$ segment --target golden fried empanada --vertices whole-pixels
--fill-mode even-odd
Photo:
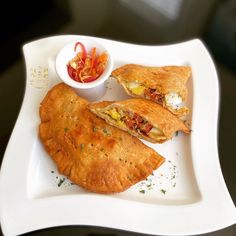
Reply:
[[[128,132],[133,135],[140,138],[156,143],[156,142],[161,143],[171,139],[176,131],[182,131],[186,133],[190,132],[188,127],[180,119],[164,108],[160,105],[151,101],[143,99],[136,98],[115,102],[101,102],[92,104],[89,106],[90,110],[96,114],[100,117],[106,120],[108,123]]]
[[[139,97],[151,100],[162,105],[164,107],[171,111],[174,114],[180,117],[188,114],[189,110],[188,108],[182,105],[182,102],[186,101],[187,95],[187,90],[186,85],[187,81],[191,75],[191,68],[187,66],[173,66],[155,67],[151,67],[133,64],[127,64],[116,69],[112,72],[112,76],[116,78],[123,87],[128,94],[134,97]]]
[[[105,121],[89,111],[87,101],[81,98],[69,87],[62,83],[52,88],[48,93],[41,104],[40,111],[41,123],[39,127],[39,136],[45,148],[56,164],[60,173],[66,176],[76,184],[90,191],[101,193],[111,193],[120,192],[125,190],[136,183],[146,178],[166,160],[160,155],[150,148],[144,145],[140,140],[117,128],[109,125]]]

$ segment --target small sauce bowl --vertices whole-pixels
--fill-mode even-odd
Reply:
[[[106,48],[101,44],[92,39],[88,38],[81,38],[83,39],[77,38],[79,39],[68,44],[61,49],[57,55],[56,60],[56,69],[57,73],[63,82],[75,89],[78,95],[85,98],[90,101],[94,101],[99,99],[105,94],[106,90],[106,81],[109,77],[111,73],[113,66],[113,60],[110,54]],[[68,74],[67,65],[70,60],[76,56],[76,54],[82,49],[78,48],[75,53],[74,49],[75,45],[78,42],[82,43],[88,52],[95,47],[98,54],[105,52],[108,56],[107,64],[102,74],[95,80],[91,82],[84,83],[73,80]]]

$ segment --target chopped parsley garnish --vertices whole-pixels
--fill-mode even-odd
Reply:
[[[64,183],[65,179],[66,178],[62,178],[62,180],[61,178],[58,184],[58,188],[59,187]]]
[[[105,127],[103,130],[104,133],[109,136],[111,135],[111,132]]]
[[[64,128],[64,131],[67,132],[70,130],[68,128]]]
[[[82,151],[83,150],[85,145],[82,143],[80,145],[80,150]]]
[[[175,136],[178,136],[178,131],[176,131]]]
[[[166,190],[162,189],[160,190],[164,195],[166,192]]]
[[[139,192],[143,194],[145,194],[145,190],[140,190]]]

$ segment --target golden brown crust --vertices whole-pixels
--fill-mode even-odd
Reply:
[[[115,77],[129,95],[135,97],[143,97],[143,95],[139,96],[132,93],[127,87],[127,83],[136,81],[143,85],[147,88],[156,89],[160,94],[165,95],[172,92],[177,92],[182,98],[184,102],[187,97],[187,90],[186,85],[187,81],[191,75],[191,68],[187,66],[174,66],[152,67],[133,64],[127,64],[116,69],[112,72],[112,76]],[[177,111],[168,107],[167,108],[173,113],[182,116],[188,113],[187,109]]]
[[[159,93],[166,94],[173,91],[179,93],[185,101],[187,94],[187,90],[185,85],[188,79],[191,75],[191,68],[187,66],[173,66],[155,67],[151,67],[133,64],[127,64],[123,66],[118,68],[112,72],[112,76],[116,78],[123,86],[125,82],[137,81],[149,88],[158,89]]]
[[[189,110],[188,108],[184,106],[177,109],[173,109],[171,106],[167,106],[166,103],[163,107],[167,108],[169,111],[175,115],[180,118],[185,116],[189,114]]]
[[[115,102],[102,102],[95,104],[90,104],[89,109],[99,116],[104,119],[110,124],[129,132],[133,135],[147,140],[155,143],[157,142],[161,143],[167,140],[172,138],[176,131],[182,131],[186,133],[190,132],[189,128],[178,118],[170,112],[162,107],[162,106],[158,104],[148,100],[136,98]],[[129,111],[135,113],[144,118],[154,127],[158,127],[164,134],[166,138],[166,140],[160,140],[149,137],[138,132],[134,130],[131,130],[126,126],[119,127],[113,119],[109,119],[109,117],[103,115],[103,111],[113,108],[114,107],[118,107],[116,108],[121,109],[124,111]]]
[[[164,162],[164,158],[148,147],[144,145],[141,141],[118,129],[109,125],[103,120],[99,118],[88,110],[88,102],[80,97],[70,88],[64,84],[59,84],[52,88],[48,93],[41,104],[40,111],[41,123],[39,127],[39,136],[45,148],[56,164],[60,173],[64,174],[75,183],[88,190],[101,193],[112,193],[124,191],[131,186],[147,177]]]

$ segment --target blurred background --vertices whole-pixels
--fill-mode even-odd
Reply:
[[[47,1],[14,1],[16,2],[5,1],[0,16],[1,35],[0,40],[0,48],[2,57],[0,67],[0,161],[3,157],[5,149],[22,103],[25,84],[25,68],[22,50],[22,45],[33,40],[49,36],[64,34],[72,34],[89,35],[139,44],[154,45],[170,44],[196,38],[200,38],[205,44],[214,59],[218,73],[221,91],[218,140],[219,146],[220,161],[225,180],[233,201],[236,205],[236,147],[235,143],[236,123],[236,23],[236,0],[210,0],[206,1],[202,0],[99,0],[49,0]],[[141,235],[137,234],[108,229],[89,227],[60,227],[31,233],[27,235],[86,235],[90,236],[101,235]],[[222,235],[231,236],[236,235],[236,225],[207,235],[217,236]]]

